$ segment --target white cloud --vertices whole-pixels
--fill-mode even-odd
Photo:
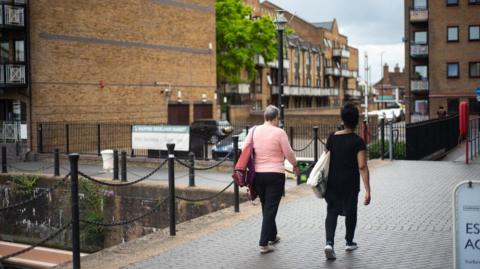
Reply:
[[[368,54],[368,64],[371,69],[371,83],[375,83],[380,80],[382,71],[382,60],[383,64],[388,63],[391,72],[395,65],[399,64],[400,68],[403,70],[405,59],[404,43],[399,43],[395,44],[382,44],[384,45],[372,44],[362,45],[358,46],[359,52],[359,74],[362,80],[365,80],[365,52],[369,53]],[[383,60],[381,55],[383,51]]]

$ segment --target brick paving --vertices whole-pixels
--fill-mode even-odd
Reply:
[[[309,195],[286,204],[282,204],[277,219],[277,223],[282,240],[275,252],[265,255],[260,255],[257,248],[261,219],[259,214],[231,226],[164,252],[150,258],[122,268],[129,269],[158,268],[449,268],[453,268],[452,217],[452,191],[455,185],[462,180],[479,178],[480,172],[480,165],[467,165],[451,162],[418,162],[398,161],[376,169],[372,173],[372,203],[368,208],[360,204],[356,238],[360,248],[351,254],[343,251],[344,224],[341,217],[337,228],[336,243],[337,260],[333,262],[325,260],[323,252],[325,237],[324,230],[325,206],[324,201]]]

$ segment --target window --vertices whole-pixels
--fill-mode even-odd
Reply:
[[[15,41],[15,61],[18,62],[25,62],[25,58],[24,41],[22,40],[19,40]]]
[[[414,0],[414,9],[417,10],[427,9],[427,0]]]
[[[428,79],[428,66],[424,65],[418,65],[414,67],[415,72],[412,78],[414,80],[424,80]]]
[[[447,77],[450,78],[459,78],[459,63],[447,63]]]
[[[0,43],[0,59],[1,63],[8,63],[9,61],[9,43],[7,42],[4,42]]]
[[[469,40],[472,41],[480,41],[480,26],[476,25],[474,26],[469,26]]]
[[[476,4],[480,4],[480,0],[469,0],[469,4],[473,5]]]
[[[469,76],[472,78],[480,78],[480,62],[470,62],[469,65]]]
[[[447,0],[447,6],[458,6],[458,0]]]
[[[415,32],[414,35],[414,43],[417,44],[427,44],[428,42],[427,36],[427,32],[425,31],[421,31],[419,32]]]
[[[450,42],[458,42],[459,40],[459,30],[458,26],[453,26],[451,27],[447,27],[447,41]]]

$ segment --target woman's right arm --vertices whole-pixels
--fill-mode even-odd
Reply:
[[[367,163],[367,157],[366,150],[362,150],[357,153],[357,158],[359,170],[360,173],[364,184],[365,190],[365,194],[364,205],[366,205],[370,204],[371,198],[371,191],[370,186],[369,171]]]

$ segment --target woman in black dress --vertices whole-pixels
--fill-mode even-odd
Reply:
[[[357,249],[357,244],[353,241],[357,219],[357,210],[358,196],[360,189],[360,173],[362,177],[365,189],[364,205],[368,205],[371,199],[369,179],[369,172],[367,164],[366,151],[366,147],[364,141],[354,131],[358,124],[359,120],[359,110],[352,104],[347,103],[342,109],[341,116],[345,129],[331,134],[328,138],[326,147],[330,152],[330,164],[326,195],[325,199],[327,203],[327,215],[325,223],[326,229],[326,241],[325,254],[328,259],[336,259],[334,248],[334,239],[338,215],[345,216],[346,234],[345,238],[346,242],[345,251],[351,251]]]

